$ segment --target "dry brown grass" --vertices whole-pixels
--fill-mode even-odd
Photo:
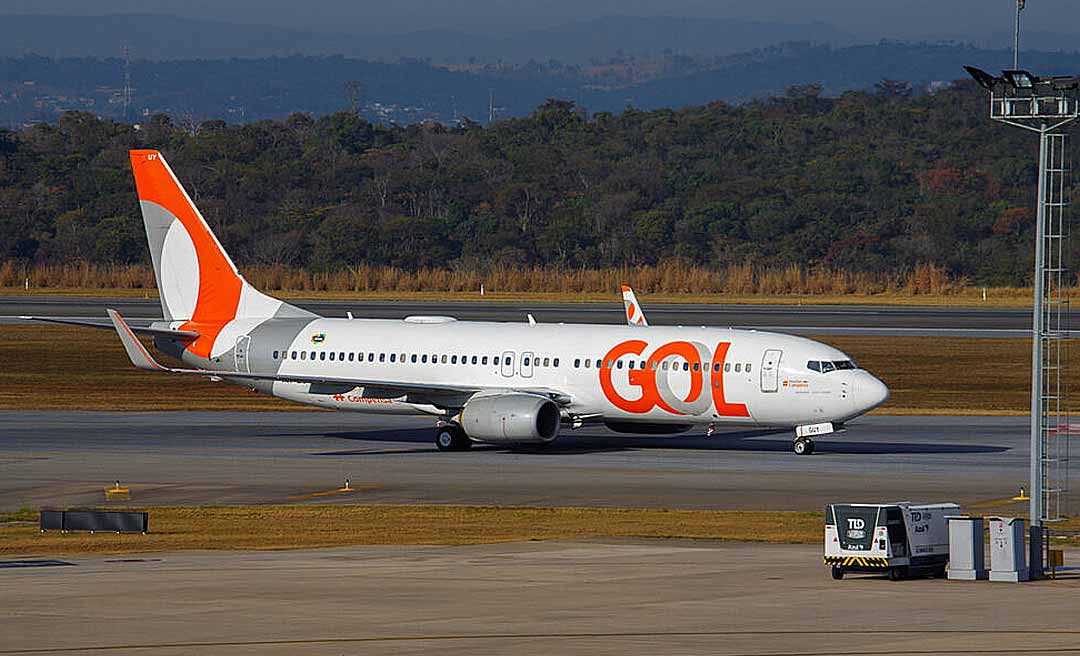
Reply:
[[[836,336],[814,338],[834,346],[854,357],[859,364],[881,378],[890,387],[891,399],[879,413],[922,414],[1026,414],[1030,408],[1030,339],[981,339],[959,338]],[[1074,362],[1070,372],[1073,386],[1080,384],[1080,364]],[[1074,399],[1073,410],[1080,406]]]
[[[298,410],[307,408],[268,397],[230,384],[142,371],[132,367],[113,332],[86,328],[38,325],[0,325],[0,409],[172,410]],[[1028,411],[1030,341],[1022,339],[985,339],[905,337],[827,336],[814,338],[839,347],[885,381],[892,391],[890,402],[878,412],[904,414],[1022,414]],[[1073,381],[1079,381],[1077,366],[1073,367]]]
[[[591,538],[684,538],[777,543],[811,543],[821,540],[823,513],[810,512],[576,508],[521,508],[466,506],[399,505],[298,505],[290,506],[246,506],[187,508],[169,507],[148,509],[151,532],[147,535],[40,533],[34,523],[0,524],[0,554],[118,553],[155,551],[319,548],[361,545],[462,545],[537,540],[557,540]]]
[[[287,295],[343,294],[355,297],[382,294],[398,297],[417,294],[450,295],[476,295],[482,284],[487,294],[537,297],[547,295],[577,298],[590,294],[610,301],[622,284],[632,284],[639,294],[659,299],[708,300],[718,297],[753,299],[797,299],[802,302],[867,302],[886,302],[890,299],[949,299],[980,303],[982,290],[949,275],[942,268],[923,264],[906,273],[866,273],[829,269],[806,269],[797,265],[771,269],[738,264],[718,270],[672,261],[653,266],[588,269],[538,268],[495,268],[485,271],[425,268],[411,272],[394,267],[362,265],[326,272],[280,266],[250,266],[243,270],[250,283],[268,292]],[[28,280],[31,290],[77,290],[114,293],[129,290],[144,293],[154,291],[153,271],[146,265],[93,265],[85,263],[24,266],[9,261],[0,263],[0,287],[10,292],[21,291]],[[1030,301],[1030,291],[1007,288],[988,289],[988,297],[997,303],[1011,298],[1021,303]]]
[[[37,325],[0,325],[0,409],[233,410],[273,410],[296,409],[300,407],[226,383],[213,383],[201,378],[156,374],[136,369],[131,365],[115,333],[106,329]]]

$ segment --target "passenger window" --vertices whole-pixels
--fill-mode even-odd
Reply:
[[[300,352],[300,359],[302,360],[306,360],[306,353],[308,352]]]
[[[481,364],[486,365],[488,364],[488,356],[483,356],[481,362]]]
[[[451,364],[457,364],[457,357],[456,355],[452,355],[450,361]]]
[[[396,361],[396,354],[391,353],[389,359],[390,362],[393,363]]]
[[[602,362],[604,362],[600,359],[596,359],[596,369],[601,369],[602,367]],[[610,368],[610,359],[609,362],[609,367],[607,368]]]
[[[386,360],[386,354],[384,353],[380,353],[379,356],[379,362],[383,364]]]
[[[627,363],[628,369],[634,369],[635,367],[635,362],[631,360]]]
[[[655,361],[650,361],[649,364],[649,368],[654,371],[657,369],[657,362]]]
[[[821,370],[820,361],[808,361],[807,365],[808,369],[812,370],[816,372],[820,372]]]
[[[682,365],[682,370],[684,371],[688,371],[689,369],[689,363],[684,361]]]
[[[525,357],[523,360],[524,367],[525,366],[529,366],[530,362],[530,358],[529,357]]]
[[[371,352],[369,353],[368,354],[368,362],[374,362],[375,356],[376,355],[372,352]]]
[[[714,363],[713,366],[713,371],[715,372],[719,372],[722,366],[718,363]]]
[[[584,368],[590,368],[591,364],[591,359],[585,359],[583,362]]]
[[[580,358],[574,360],[574,368],[579,368],[581,363],[581,362]]]
[[[724,372],[730,372],[731,368],[731,363],[725,363],[724,366]]]
[[[279,355],[279,351],[275,350],[274,352],[273,350],[272,358],[275,360],[277,360]]]
[[[317,357],[316,352],[312,351],[310,357],[311,360],[315,360]]]
[[[693,365],[693,369],[695,372],[700,370],[700,363],[696,362]]]
[[[297,358],[297,353],[296,351],[292,351],[291,354],[291,358],[292,360],[296,360]]]
[[[335,352],[330,352],[330,360],[333,361],[336,359],[336,355]]]
[[[410,359],[411,363],[417,363],[418,359],[418,358],[417,354],[412,354]]]
[[[557,368],[558,366],[559,368],[559,358],[554,358],[553,362],[553,366]]]
[[[441,363],[443,364],[447,364],[448,358],[448,356],[444,354],[441,357]]]
[[[348,354],[348,358],[349,362],[353,362],[354,360],[354,355],[356,355],[352,352],[351,352]]]
[[[616,368],[621,369],[623,365],[623,362],[621,361],[616,361]]]
[[[543,361],[543,365],[544,367],[548,367],[550,362],[549,358],[544,358]]]
[[[666,372],[669,368],[669,364],[667,360],[666,360],[661,363],[661,369]]]
[[[421,357],[421,363],[427,364],[428,358],[427,354],[422,354]]]
[[[745,367],[745,371],[746,373],[750,373],[751,371],[751,364],[749,363],[747,363]]]
[[[326,352],[320,352],[319,357],[320,355],[320,360],[326,361]]]
[[[473,355],[471,358],[471,364],[474,365],[478,364],[478,356]]]
[[[339,352],[339,359],[340,361],[344,361],[345,359],[345,353],[343,352]]]
[[[734,367],[734,369],[735,373],[740,373],[741,369],[741,363],[736,363]]]

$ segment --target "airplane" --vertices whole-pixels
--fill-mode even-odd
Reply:
[[[563,430],[599,424],[623,434],[681,433],[696,427],[794,429],[793,451],[801,456],[814,453],[813,436],[831,433],[888,400],[886,385],[834,347],[796,336],[731,328],[647,325],[631,290],[624,296],[639,312],[628,312],[628,325],[517,323],[462,321],[446,316],[409,316],[401,320],[326,318],[255,290],[243,277],[159,151],[132,150],[130,157],[164,317],[146,327],[132,327],[111,308],[107,313],[132,363],[140,369],[233,382],[286,400],[336,410],[435,417],[434,443],[440,451],[463,451],[478,442],[525,449],[551,444]],[[152,336],[155,348],[183,363],[179,368],[160,364],[137,336]],[[26,317],[63,323],[104,326],[75,320]]]

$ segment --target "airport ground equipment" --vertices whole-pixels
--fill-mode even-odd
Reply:
[[[1025,520],[1021,518],[1007,518],[997,517],[990,519],[991,566],[990,573],[990,581],[1021,582],[1029,580],[1029,571],[1025,551]]]
[[[948,517],[959,515],[959,506],[951,503],[941,504],[916,505],[906,501],[888,504],[828,504],[825,509],[824,562],[832,567],[833,579],[842,579],[847,572],[875,573],[888,574],[892,581],[923,574],[944,577],[949,557]]]
[[[985,541],[984,537],[985,523],[982,517],[948,517],[949,541],[949,556],[948,579],[953,580],[983,580],[988,578],[988,572],[985,565]]]
[[[977,83],[989,92],[989,113],[992,120],[1040,134],[1035,240],[1031,399],[1030,506],[1029,517],[1031,529],[1030,568],[1033,576],[1040,577],[1043,571],[1040,541],[1042,523],[1064,520],[1062,504],[1068,489],[1069,459],[1069,367],[1068,348],[1069,292],[1074,282],[1069,271],[1071,225],[1068,218],[1071,168],[1066,127],[1080,118],[1080,76],[1039,77],[1015,65],[999,77],[970,66],[964,68]],[[1019,24],[1017,20],[1017,54],[1019,41]]]
[[[955,504],[914,505],[908,501],[892,504],[830,504],[825,507],[825,564],[833,566],[833,578],[839,579],[849,572],[887,574],[894,580],[920,575],[945,576],[949,544],[947,518],[959,514],[961,508]]]
[[[86,509],[44,509],[40,511],[39,524],[41,532],[56,530],[63,532],[74,531],[128,533],[148,533],[148,512],[114,511],[105,511]]]

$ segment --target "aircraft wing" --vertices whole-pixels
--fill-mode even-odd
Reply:
[[[164,328],[129,326],[130,330],[136,334],[158,337],[168,337],[175,338],[185,341],[192,341],[200,337],[197,331],[177,330]],[[27,316],[18,317],[23,320],[105,329],[114,329],[114,324],[63,318]]]
[[[157,362],[137,338],[134,331],[115,310],[108,309],[108,314],[133,365],[140,369],[178,374],[195,375],[221,379],[301,383],[307,383],[328,393],[343,392],[358,387],[365,387],[365,392],[371,391],[373,397],[391,398],[405,394],[414,394],[439,397],[466,397],[479,392],[494,389],[480,386],[459,386],[357,378],[299,374],[264,374],[167,367]],[[555,390],[531,388],[512,390],[544,395],[561,404],[569,404],[570,398],[565,394]]]
[[[622,285],[622,294],[626,313],[627,323],[632,326],[648,326],[647,320],[639,302],[638,301],[634,292],[630,286]]]

